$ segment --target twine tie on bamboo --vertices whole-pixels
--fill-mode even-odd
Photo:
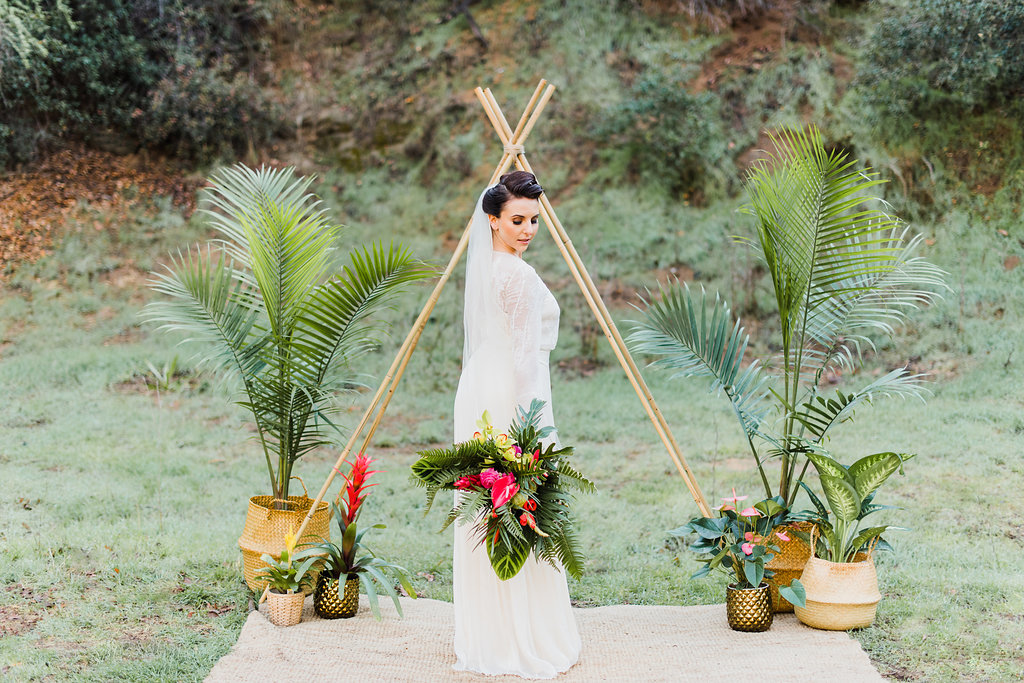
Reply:
[[[525,153],[524,145],[520,144],[508,143],[503,146],[503,151],[508,154],[513,156],[523,154]]]

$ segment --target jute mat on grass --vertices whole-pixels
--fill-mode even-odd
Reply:
[[[792,614],[777,615],[770,631],[756,634],[734,632],[727,627],[724,605],[683,607],[661,606],[612,606],[574,610],[584,643],[579,663],[556,680],[562,682],[619,681],[730,682],[749,678],[790,683],[832,681],[851,683],[884,681],[857,642],[844,633],[813,630],[800,624]],[[322,680],[523,682],[521,678],[509,676],[489,677],[454,671],[452,604],[428,599],[401,599],[405,618],[400,620],[390,601],[382,605],[383,621],[375,620],[363,595],[359,614],[352,619],[322,620],[314,615],[311,598],[307,598],[301,624],[284,629],[272,625],[261,612],[250,613],[236,646],[213,667],[205,682],[273,681],[277,683],[309,683]]]

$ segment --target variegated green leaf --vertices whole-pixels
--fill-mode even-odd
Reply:
[[[854,487],[849,484],[845,479],[836,477],[826,474],[819,474],[819,478],[833,514],[842,522],[847,523],[856,520],[860,510],[861,499]]]

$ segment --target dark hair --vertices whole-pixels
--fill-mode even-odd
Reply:
[[[482,201],[482,208],[488,215],[499,217],[505,204],[513,197],[519,198],[536,199],[543,193],[543,189],[539,184],[534,174],[524,171],[515,171],[501,176],[499,183],[485,192]]]

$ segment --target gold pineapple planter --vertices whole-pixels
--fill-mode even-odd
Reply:
[[[314,609],[316,614],[325,619],[348,618],[355,616],[359,606],[359,578],[355,575],[350,575],[345,582],[343,597],[339,599],[338,591],[339,587],[339,579],[331,578],[322,573],[318,579],[314,593]]]
[[[730,628],[737,631],[750,632],[761,632],[766,631],[772,626],[773,618],[770,589],[768,583],[763,583],[757,588],[736,588],[732,585],[727,586],[727,617]]]

